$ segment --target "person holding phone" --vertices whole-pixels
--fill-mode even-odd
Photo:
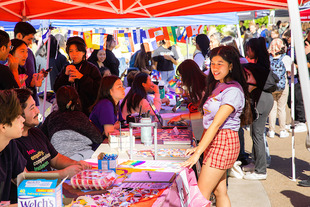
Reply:
[[[89,107],[93,105],[95,101],[98,91],[101,79],[101,75],[98,68],[94,65],[86,60],[86,45],[83,39],[77,36],[68,38],[67,45],[66,49],[72,63],[72,64],[65,66],[55,80],[54,89],[56,91],[62,86],[66,85],[70,85],[74,87],[77,91],[81,100],[83,112],[88,116],[90,115]]]
[[[156,109],[158,112],[161,108],[161,103],[162,103],[160,98],[159,87],[151,81],[151,79],[149,75],[143,72],[139,72],[135,77],[130,90],[122,102],[121,107],[123,118],[127,118],[127,115],[135,113],[147,113],[149,110],[151,115],[155,115],[151,107],[148,99],[147,98],[147,93],[154,92],[154,96],[155,96],[152,102],[153,102]]]
[[[28,78],[28,76],[26,72],[27,69],[24,66],[28,57],[28,52],[27,45],[23,40],[17,39],[12,39],[11,41],[13,48],[10,52],[10,54],[18,61],[19,69],[18,67],[19,75],[19,80],[21,84],[21,87],[27,87],[26,85],[26,81]],[[34,86],[39,87],[42,85],[42,82],[44,78],[44,76],[43,72],[39,72],[41,73],[34,73],[32,77],[32,82]]]

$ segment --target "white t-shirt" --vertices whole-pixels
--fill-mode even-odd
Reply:
[[[202,53],[201,52],[197,52],[199,53],[196,53],[193,60],[195,61],[201,70],[205,69],[203,67],[205,59]]]

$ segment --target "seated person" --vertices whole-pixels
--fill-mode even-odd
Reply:
[[[51,143],[58,152],[72,159],[77,161],[81,160],[90,159],[93,153],[103,140],[99,130],[91,123],[86,115],[82,111],[81,103],[78,95],[76,91],[73,87],[69,86],[63,86],[59,88],[56,94],[56,99],[58,107],[58,111],[53,111],[45,120],[40,128],[43,132],[49,139]]]
[[[8,90],[4,91],[0,91],[0,155],[0,201],[9,201],[10,199],[11,185],[16,185],[11,183],[11,179],[16,183],[17,176],[25,170],[26,162],[22,155],[18,149],[15,142],[11,140],[18,138],[22,135],[24,124],[23,125],[24,119],[21,115],[22,111],[16,94],[13,90]]]
[[[15,89],[17,95],[22,107],[23,113],[24,119],[25,117],[24,127],[21,138],[15,140],[18,147],[23,156],[27,161],[26,167],[28,171],[41,171],[43,172],[52,170],[52,168],[57,169],[54,173],[58,173],[61,179],[62,179],[68,176],[70,178],[82,170],[87,169],[91,169],[91,165],[83,161],[75,161],[57,152],[53,146],[48,139],[40,129],[35,127],[39,124],[38,117],[39,111],[35,104],[35,102],[31,95],[33,95],[31,91],[27,89]]]
[[[26,79],[28,79],[28,75],[26,73],[26,68],[24,68],[28,55],[28,49],[26,44],[23,40],[17,39],[12,39],[11,41],[13,48],[10,52],[10,53],[18,62],[18,67],[19,77],[20,83],[22,87],[26,87]],[[44,77],[43,73],[34,73],[33,76],[32,81],[34,85],[38,87],[42,85],[42,80],[43,82]]]
[[[125,95],[125,93],[121,79],[118,77],[113,75],[111,76],[103,77],[101,81],[97,99],[94,104],[89,118],[92,122],[92,123],[96,125],[104,137],[108,137],[109,133],[113,132],[115,129],[119,129],[120,125],[120,121],[122,121],[122,115],[119,109],[119,101],[123,99]]]
[[[136,75],[132,84],[132,86],[130,90],[122,102],[121,107],[123,118],[125,118],[130,114],[142,112],[140,113],[147,113],[149,110],[151,115],[155,115],[152,109],[148,100],[147,99],[147,93],[151,92],[155,92],[155,96],[153,100],[153,102],[158,112],[161,108],[161,102],[160,97],[159,90],[158,86],[154,84],[151,80],[150,76],[148,74],[141,72]]]
[[[10,51],[12,46],[11,43],[8,33],[4,31],[0,30],[0,90],[10,89],[14,88],[18,88],[21,86],[20,83],[18,73],[18,64],[16,60],[9,52]],[[8,66],[4,65],[6,61]]]

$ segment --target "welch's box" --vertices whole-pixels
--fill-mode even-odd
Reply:
[[[66,178],[62,180],[59,179],[59,174],[55,173],[23,173],[18,176],[18,207],[61,207],[63,202],[62,201],[62,184]]]

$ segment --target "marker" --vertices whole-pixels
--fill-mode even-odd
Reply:
[[[148,171],[147,173],[150,179],[152,179],[150,173]]]

